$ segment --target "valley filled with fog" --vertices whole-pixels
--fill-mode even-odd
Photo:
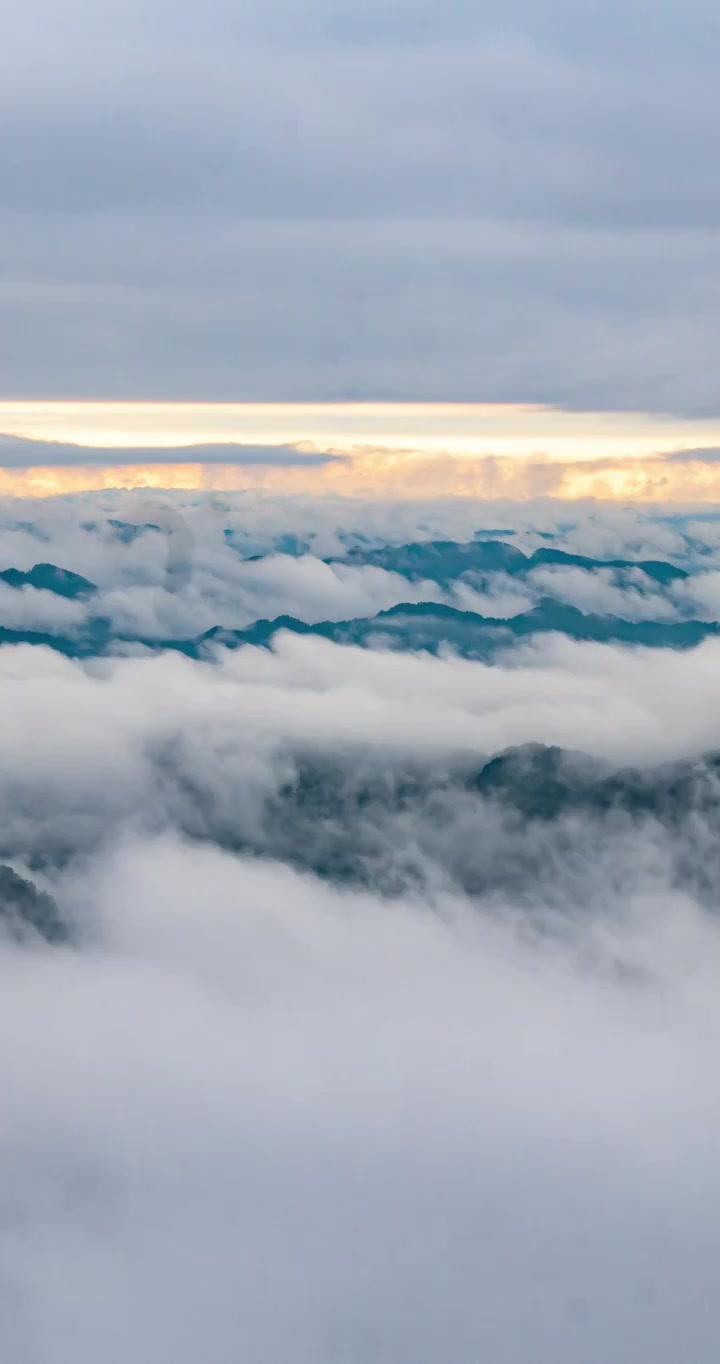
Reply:
[[[720,520],[713,512],[541,502],[387,503],[245,494],[109,492],[0,504],[0,1162],[0,1356],[15,1364],[431,1364],[715,1361],[720,1322],[713,1272],[720,1249],[720,1181],[717,1174],[720,927]]]

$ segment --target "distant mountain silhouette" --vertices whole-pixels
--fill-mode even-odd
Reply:
[[[404,651],[426,650],[434,654],[446,647],[469,659],[488,659],[512,642],[539,633],[557,632],[579,641],[624,643],[629,645],[686,649],[720,633],[719,623],[694,620],[676,622],[628,621],[618,617],[584,613],[577,608],[546,597],[534,608],[511,618],[495,618],[437,603],[401,603],[372,617],[310,624],[289,616],[259,620],[245,630],[225,630],[217,626],[194,641],[176,641],[170,646],[200,652],[210,644],[221,644],[232,649],[247,644],[266,647],[279,631],[318,636],[338,643],[365,646],[385,645]]]
[[[241,631],[215,626],[197,637],[169,640],[115,633],[108,617],[91,617],[75,634],[67,635],[0,627],[0,644],[26,644],[49,647],[73,659],[109,654],[116,645],[173,650],[195,659],[210,658],[216,645],[234,649],[247,645],[267,648],[280,632],[319,637],[336,643],[364,647],[386,647],[403,652],[423,651],[436,654],[447,649],[466,659],[491,661],[499,650],[537,634],[559,633],[578,641],[612,643],[655,648],[688,649],[720,633],[720,623],[696,620],[673,622],[645,620],[630,621],[614,616],[590,614],[547,597],[534,608],[509,619],[489,617],[438,603],[401,603],[372,617],[309,624],[289,615],[259,620]]]
[[[662,585],[688,577],[685,570],[669,562],[649,560],[597,559],[549,548],[541,548],[528,556],[516,547],[499,540],[483,539],[465,543],[450,541],[431,541],[376,548],[352,548],[342,559],[334,558],[325,562],[341,562],[353,565],[373,565],[417,581],[428,580],[446,586],[466,574],[502,572],[515,577],[524,577],[536,568],[547,566],[577,567],[590,571],[598,569],[628,570],[639,569],[651,580]]]
[[[70,599],[86,599],[97,593],[97,586],[89,580],[78,574],[49,563],[38,563],[26,572],[13,568],[0,571],[0,579],[13,588],[19,589],[28,586]]]

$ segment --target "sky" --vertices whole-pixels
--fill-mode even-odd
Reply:
[[[712,173],[720,108],[714,61],[720,19],[707,0],[638,1],[630,12],[616,0],[512,0],[500,7],[463,0],[348,3],[344,0],[151,3],[35,0],[11,10],[0,55],[0,163],[2,167],[3,248],[0,263],[0,395],[3,399],[490,402],[548,404],[582,411],[669,412],[678,417],[718,417],[719,191]]]

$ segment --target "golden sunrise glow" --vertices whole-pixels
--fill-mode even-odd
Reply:
[[[301,451],[324,450],[348,454],[374,451],[405,452],[410,455],[517,458],[540,458],[571,463],[626,458],[647,460],[666,453],[720,446],[720,421],[683,419],[634,413],[578,413],[521,404],[321,403],[269,404],[42,402],[0,402],[0,434],[104,448],[159,449],[197,444],[236,443],[257,446],[289,445]]]
[[[695,461],[675,463],[662,459],[568,463],[536,460],[415,456],[375,453],[320,467],[296,467],[184,464],[53,466],[0,469],[0,495],[42,497],[110,488],[225,491],[257,489],[276,494],[326,494],[386,498],[416,498],[463,497],[522,499],[545,496],[571,500],[589,498],[614,501],[705,503],[720,501],[720,465]]]
[[[692,457],[692,452],[720,447],[720,422],[684,420],[639,414],[573,413],[523,405],[385,403],[267,404],[0,402],[0,434],[88,448],[86,461],[79,451],[28,450],[38,464],[0,468],[0,494],[38,496],[115,488],[224,491],[258,489],[278,493],[330,493],[351,496],[421,498],[464,496],[519,499],[538,496],[617,500],[706,502],[720,500],[720,464]],[[267,463],[196,462],[189,447],[185,463],[172,456],[171,447],[233,443],[263,448]],[[338,455],[332,463],[313,465],[300,463],[303,454],[321,451]],[[283,446],[285,463],[272,464],[272,446]],[[689,453],[683,461],[667,458],[680,451]]]

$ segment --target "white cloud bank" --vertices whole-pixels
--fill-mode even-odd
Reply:
[[[417,1364],[605,1364],[632,1356],[633,1364],[715,1364],[720,1325],[715,1269],[720,1251],[718,1043],[720,936],[712,909],[717,831],[699,808],[668,838],[653,824],[576,815],[527,832],[474,803],[411,805],[388,827],[399,862],[424,861],[424,880],[405,879],[390,899],[370,866],[364,890],[299,872],[274,858],[241,856],[281,788],[310,761],[330,758],[352,780],[373,754],[382,777],[413,761],[441,775],[453,760],[528,742],[559,743],[619,766],[689,759],[720,749],[717,640],[688,653],[626,650],[545,637],[495,665],[371,652],[283,634],[272,651],[244,649],[201,665],[174,654],[73,663],[45,648],[0,648],[0,857],[53,893],[77,938],[74,948],[17,947],[0,940],[0,1359],[17,1364]],[[2,531],[1,544],[49,558],[48,543],[75,555],[66,566],[98,575],[105,599],[131,585],[133,563],[146,571],[141,591],[162,593],[162,541],[147,556],[77,529],[77,511],[58,505],[41,552],[28,527]],[[385,591],[390,577],[278,557],[246,568],[245,589],[327,605],[324,594]],[[654,545],[668,553],[680,543],[673,525],[589,514],[585,546]],[[469,899],[443,871],[442,852],[461,844],[469,862],[516,857],[516,880]],[[199,583],[218,561],[200,509],[191,514]],[[685,860],[703,864],[710,894],[675,876],[686,837]],[[316,820],[339,821],[345,809],[330,793]],[[330,544],[334,512],[315,508],[315,525]],[[353,816],[359,850],[370,814],[359,802]],[[523,545],[537,532],[518,524]]]
[[[167,838],[126,842],[85,869],[80,896],[93,906],[98,942],[80,953],[0,954],[0,1057],[3,1073],[0,1347],[4,1357],[29,1364],[230,1363],[240,1357],[256,1364],[407,1364],[499,1358],[518,1364],[605,1364],[628,1347],[642,1364],[672,1364],[687,1352],[699,1364],[714,1361],[720,1319],[713,1270],[720,1249],[717,1150],[720,1108],[716,1087],[720,945],[716,929],[676,895],[628,906],[621,922],[565,941],[518,933],[511,919],[491,921],[447,900],[440,916],[330,889],[273,864],[254,864]]]

